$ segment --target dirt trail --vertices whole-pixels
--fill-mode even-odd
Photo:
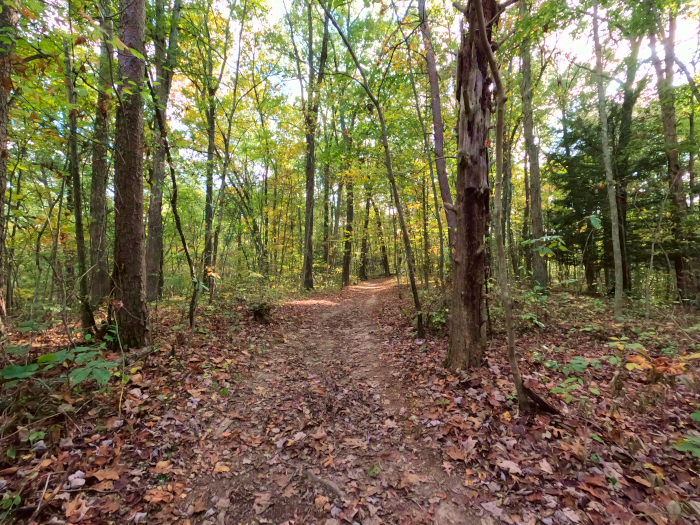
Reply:
[[[213,456],[222,472],[199,480],[182,507],[193,523],[222,524],[255,523],[317,523],[329,525],[354,522],[369,525],[384,523],[415,523],[462,524],[481,523],[479,518],[465,506],[459,473],[446,474],[439,455],[413,424],[410,399],[406,395],[411,389],[396,380],[400,373],[385,361],[388,345],[385,328],[377,323],[386,296],[396,293],[392,279],[381,279],[346,288],[341,294],[323,296],[316,294],[310,299],[291,302],[277,311],[282,329],[276,345],[260,358],[228,404],[236,410],[215,429],[207,449],[229,448]]]

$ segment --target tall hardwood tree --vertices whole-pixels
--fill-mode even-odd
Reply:
[[[533,279],[535,286],[543,289],[547,287],[547,265],[546,258],[537,253],[537,248],[542,245],[540,240],[544,235],[541,198],[541,189],[539,159],[539,152],[534,137],[532,98],[531,45],[530,36],[525,36],[520,45],[520,55],[522,63],[521,70],[522,75],[521,90],[525,148],[528,156],[530,167],[530,213],[532,225],[531,232],[532,236],[535,241],[532,261]],[[528,16],[527,0],[520,0],[520,15],[523,20]]]
[[[617,205],[616,190],[613,173],[612,162],[609,140],[605,89],[602,53],[602,48],[599,33],[598,2],[594,0],[593,13],[593,27],[596,62],[596,76],[598,103],[598,111],[600,124],[603,158],[606,176],[607,189],[610,211],[615,277],[615,287],[614,310],[615,317],[619,319],[622,315],[623,273],[620,243],[619,220]]]
[[[5,204],[5,194],[7,186],[8,138],[8,129],[10,105],[10,96],[12,88],[12,78],[13,64],[12,57],[15,46],[18,17],[17,7],[22,4],[18,2],[4,2],[1,7],[0,16],[0,37],[2,37],[2,46],[0,46],[0,103],[0,332],[2,336],[6,335],[5,321],[6,317],[5,290],[5,262],[4,258],[6,229]]]
[[[143,181],[144,117],[142,90],[144,69],[145,37],[145,0],[122,0],[120,7],[120,40],[125,45],[118,48],[118,101],[116,120],[114,169],[115,217],[114,290],[116,317],[120,345],[131,348],[143,347],[149,342],[150,331],[146,295],[145,235],[143,217]]]
[[[152,301],[160,296],[163,284],[162,266],[163,256],[163,228],[162,211],[163,187],[165,179],[165,147],[161,136],[154,153],[148,212],[148,235],[146,243],[147,300]],[[154,60],[156,79],[154,89],[158,104],[166,116],[178,46],[182,0],[175,0],[170,11],[169,32],[165,0],[155,0],[155,23],[153,39],[155,49]]]
[[[91,289],[90,294],[93,308],[106,296],[110,294],[110,285],[107,252],[106,196],[109,171],[110,112],[112,101],[110,96],[113,53],[112,40],[113,40],[112,15],[109,2],[102,0],[97,5],[101,30],[99,67],[97,82],[97,102],[93,127],[92,170],[91,177],[89,234],[90,238],[90,261],[93,268],[90,281]]]
[[[313,220],[316,164],[315,147],[316,132],[318,117],[320,93],[321,87],[325,73],[329,38],[328,17],[325,17],[323,38],[320,57],[317,72],[314,65],[312,0],[308,0],[307,8],[308,26],[308,64],[307,99],[303,107],[306,145],[305,172],[306,188],[304,234],[304,248],[302,272],[302,288],[308,290],[313,288]],[[300,69],[300,60],[296,65]]]
[[[439,78],[432,42],[432,38],[427,19],[426,10],[426,0],[419,0],[419,8],[420,24],[426,55],[426,61],[431,94],[431,104],[433,124],[435,163],[441,196],[445,210],[448,227],[448,239],[451,248],[454,244],[454,236],[457,220],[455,212],[447,206],[453,206],[452,196],[448,180],[444,150],[444,133],[441,109]]]
[[[77,96],[75,89],[75,72],[73,68],[72,51],[67,38],[63,38],[64,59],[64,69],[68,108],[68,149],[67,154],[69,166],[69,172],[72,183],[73,195],[73,208],[75,223],[75,231],[78,265],[78,288],[82,327],[86,329],[92,329],[95,324],[90,303],[88,289],[87,261],[82,212],[82,189],[77,144],[78,140],[77,115],[78,111]]]
[[[683,171],[680,161],[675,102],[675,89],[673,85],[674,73],[676,26],[676,13],[672,11],[668,13],[668,29],[664,30],[661,23],[661,16],[652,4],[652,12],[654,16],[653,27],[649,34],[652,61],[657,79],[656,83],[663,130],[664,146],[667,159],[672,231],[675,245],[673,250],[669,255],[673,263],[676,276],[676,284],[678,293],[682,296],[686,295],[689,284],[686,280],[686,270],[683,256],[684,242],[683,221],[686,215],[686,195],[683,182]],[[664,58],[663,63],[657,52],[657,40],[660,40],[664,50]]]

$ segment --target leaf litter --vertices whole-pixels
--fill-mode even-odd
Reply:
[[[483,369],[454,373],[442,367],[447,340],[438,333],[416,342],[391,280],[378,280],[345,289],[342,293],[315,293],[311,299],[291,301],[276,308],[272,325],[259,326],[242,305],[233,307],[239,315],[235,332],[224,309],[203,309],[200,325],[207,329],[193,338],[190,350],[179,348],[178,312],[163,311],[153,352],[140,353],[122,390],[116,382],[106,391],[77,402],[67,390],[56,397],[74,410],[62,410],[63,428],[44,435],[44,449],[20,448],[14,460],[6,459],[0,482],[6,494],[22,494],[16,517],[29,523],[176,523],[187,524],[266,523],[377,524],[460,523],[486,525],[493,523],[562,525],[581,523],[643,524],[700,523],[698,463],[672,447],[692,425],[688,413],[700,400],[689,380],[651,382],[649,369],[675,370],[679,360],[653,361],[649,368],[629,369],[622,398],[611,397],[612,372],[604,368],[593,370],[587,380],[601,396],[582,396],[583,389],[573,389],[570,403],[551,391],[565,375],[531,358],[535,347],[548,359],[567,338],[564,329],[524,333],[519,339],[525,384],[555,405],[562,415],[519,415],[500,334],[495,334]],[[607,339],[596,333],[578,332],[568,337],[577,354],[588,360],[609,353]],[[693,377],[698,360],[679,368],[688,377]]]

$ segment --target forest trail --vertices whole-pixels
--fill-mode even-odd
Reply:
[[[286,322],[276,345],[266,355],[265,366],[256,366],[229,401],[237,420],[228,430],[243,443],[225,463],[229,471],[200,480],[186,502],[192,516],[192,504],[199,511],[208,508],[204,519],[193,516],[193,523],[319,523],[327,525],[358,522],[363,524],[404,523],[468,524],[481,522],[453,499],[465,497],[459,476],[450,476],[442,469],[440,455],[422,437],[410,418],[414,415],[396,371],[384,356],[386,333],[393,329],[377,324],[388,294],[396,295],[395,280],[379,279],[348,287],[341,294],[314,294],[311,299],[290,301],[277,312]]]

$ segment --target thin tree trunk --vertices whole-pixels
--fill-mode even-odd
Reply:
[[[621,319],[623,314],[623,273],[618,216],[616,193],[609,142],[608,132],[607,113],[605,103],[605,88],[603,76],[602,48],[599,36],[598,4],[595,0],[593,8],[593,28],[595,44],[598,104],[598,110],[600,123],[603,158],[605,168],[608,197],[610,210],[615,277],[615,287],[614,314],[617,319]]]
[[[329,219],[330,211],[330,161],[327,161],[325,166],[323,179],[324,185],[324,203],[323,226],[323,259],[327,266],[330,264],[330,223]]]
[[[89,290],[88,283],[86,253],[82,215],[82,194],[81,179],[77,147],[77,96],[74,90],[73,68],[68,40],[64,37],[63,41],[65,78],[67,95],[69,106],[69,128],[68,149],[69,171],[72,180],[74,197],[75,236],[76,238],[78,265],[78,287],[82,327],[87,330],[93,329],[95,323],[90,306]]]
[[[422,310],[415,279],[414,264],[414,259],[407,228],[395,178],[394,176],[387,130],[383,110],[379,102],[369,87],[365,73],[350,43],[325,5],[321,4],[324,10],[339,34],[352,58],[355,65],[362,78],[361,84],[376,110],[380,125],[387,175],[391,186],[394,202],[399,219],[399,223],[403,234],[409,278],[416,311],[416,329],[418,337],[424,337],[424,332]]]
[[[444,129],[441,113],[439,78],[425,9],[425,0],[420,0],[419,4],[420,24],[426,55],[426,60],[431,93],[431,105],[434,131],[435,161],[437,175],[448,227],[448,241],[451,247],[455,245],[454,234],[457,223],[457,218],[455,212],[449,209],[445,205],[454,205],[448,180],[444,151]]]
[[[361,281],[364,281],[368,279],[368,275],[367,271],[368,265],[368,238],[369,232],[370,210],[371,194],[368,190],[366,198],[365,215],[361,247],[359,275],[358,276]]]
[[[111,20],[107,12],[107,5],[104,0],[99,3],[101,36],[97,102],[93,127],[93,138],[90,204],[90,221],[89,228],[91,265],[93,269],[91,279],[91,302],[94,309],[110,291],[109,269],[107,255],[106,222],[106,195],[109,172],[108,153],[109,149],[110,113],[110,99],[108,92],[111,88],[111,78],[113,54],[111,42],[113,38]]]
[[[527,154],[526,154],[523,161],[524,169],[524,178],[525,200],[523,215],[522,241],[530,240],[530,193],[529,174],[527,160]],[[524,254],[526,275],[529,276],[532,270],[532,250],[528,247],[523,250]]]
[[[481,45],[488,58],[489,65],[496,85],[497,109],[496,136],[496,175],[494,187],[494,208],[495,222],[494,227],[498,261],[498,278],[501,291],[501,297],[505,315],[508,343],[508,358],[516,389],[519,407],[522,412],[530,412],[532,408],[530,401],[525,391],[519,369],[515,348],[512,303],[508,281],[504,240],[502,225],[502,190],[503,168],[503,138],[504,118],[506,97],[496,59],[491,48],[491,43],[488,38],[482,5],[482,0],[473,0],[477,15]]]
[[[375,213],[377,224],[377,235],[380,243],[382,266],[384,274],[387,278],[390,276],[389,260],[388,259],[387,249],[383,233],[381,217],[380,213],[375,201],[372,201],[373,207]]]
[[[314,288],[313,279],[313,222],[315,179],[315,139],[319,107],[320,89],[324,77],[329,35],[328,20],[326,16],[324,27],[324,34],[318,72],[318,78],[314,82],[313,39],[312,10],[311,0],[308,0],[308,59],[309,79],[308,86],[309,90],[307,103],[304,112],[306,143],[305,176],[306,182],[305,219],[304,228],[304,255],[302,271],[302,288],[308,290]]]
[[[129,348],[140,348],[149,344],[150,332],[145,290],[146,280],[145,255],[145,236],[143,220],[143,172],[144,126],[143,101],[141,91],[144,68],[144,60],[131,53],[132,48],[142,55],[145,51],[145,0],[123,0],[120,9],[120,39],[127,48],[118,50],[119,76],[120,83],[117,93],[120,102],[117,111],[115,143],[115,221],[114,278],[117,324],[120,344]]]
[[[535,249],[532,258],[533,280],[536,287],[543,291],[547,286],[547,267],[546,258],[536,251],[543,244],[539,240],[544,236],[541,199],[541,191],[538,149],[534,139],[533,124],[531,63],[531,54],[530,37],[525,37],[520,46],[520,54],[522,62],[522,75],[521,90],[525,145],[530,165],[530,197],[532,229],[532,236],[535,242],[531,247]],[[526,0],[520,0],[520,15],[523,19],[528,16]]]
[[[675,93],[673,85],[675,54],[675,42],[676,22],[675,15],[671,14],[669,20],[669,26],[668,35],[661,35],[665,53],[663,66],[656,52],[656,34],[650,34],[650,41],[651,55],[657,78],[657,92],[659,100],[664,137],[664,143],[668,166],[668,180],[671,202],[670,208],[671,212],[672,232],[674,240],[674,252],[668,255],[673,262],[676,278],[676,286],[681,297],[685,297],[687,289],[683,253],[684,243],[682,223],[686,213],[686,196],[683,186],[682,172],[679,155],[675,106]]]
[[[10,108],[10,94],[12,87],[12,76],[13,64],[12,57],[15,46],[18,17],[17,10],[22,3],[18,0],[13,3],[5,3],[0,12],[0,34],[3,38],[3,43],[0,47],[0,79],[3,83],[0,87],[0,333],[3,337],[7,335],[5,323],[7,313],[4,294],[5,268],[4,254],[5,250],[6,223],[5,208],[5,194],[7,186],[7,162],[9,157],[7,140]]]
[[[163,247],[163,228],[162,211],[163,189],[165,182],[165,150],[161,136],[154,153],[148,212],[148,235],[146,243],[147,297],[148,302],[155,300],[161,296],[163,279],[162,271]],[[182,4],[182,0],[174,0],[170,21],[170,29],[166,50],[166,23],[165,0],[155,0],[155,34],[153,39],[155,50],[154,59],[157,83],[154,88],[157,99],[155,103],[159,105],[167,119],[168,100],[170,95],[175,57],[178,46],[180,21]]]

